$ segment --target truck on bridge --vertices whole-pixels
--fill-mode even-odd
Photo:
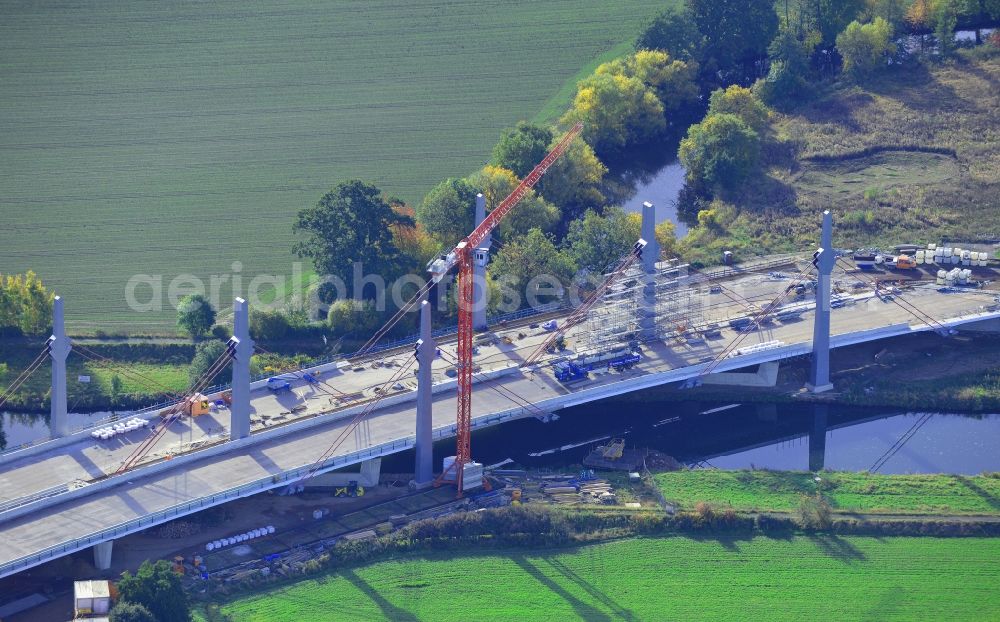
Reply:
[[[589,372],[599,367],[606,366],[608,370],[613,369],[620,372],[632,367],[641,360],[641,355],[632,349],[624,352],[617,352],[609,356],[600,356],[584,358],[578,361],[565,361],[558,363],[554,366],[556,379],[564,383],[582,380],[588,377]]]

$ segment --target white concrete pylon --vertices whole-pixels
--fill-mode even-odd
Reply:
[[[832,216],[829,210],[823,212],[821,243],[814,260],[817,271],[817,285],[815,291],[816,301],[812,350],[811,367],[808,385],[808,389],[814,393],[829,391],[833,388],[829,373],[830,361],[829,356],[831,319],[832,274],[836,259],[835,251],[832,246]]]
[[[420,339],[416,351],[418,365],[417,376],[418,385],[417,392],[414,484],[418,487],[424,487],[433,484],[432,386],[432,365],[435,357],[436,347],[431,328],[431,304],[425,299],[421,304],[420,315]]]
[[[477,259],[474,263],[473,276],[474,285],[473,298],[475,302],[473,310],[473,329],[478,330],[484,330],[488,329],[486,316],[487,302],[486,296],[488,295],[485,278],[488,258],[488,252],[491,246],[491,235],[488,235],[474,252],[477,254]],[[480,193],[476,195],[475,218],[475,226],[479,226],[486,217],[484,194]],[[478,261],[478,257],[483,257],[485,261]]]
[[[51,377],[50,426],[52,436],[56,438],[67,436],[71,433],[68,417],[66,360],[71,349],[71,344],[65,333],[63,301],[60,296],[55,296],[53,301],[52,332],[48,342],[48,351],[52,364]]]
[[[234,440],[244,438],[250,435],[251,428],[250,421],[250,360],[252,356],[254,345],[249,333],[248,303],[243,299],[238,297],[234,301],[234,327],[233,336],[229,343],[230,355],[232,359],[232,401],[230,411],[231,416],[230,427],[230,440]]]

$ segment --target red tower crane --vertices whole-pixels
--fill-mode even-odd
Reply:
[[[455,478],[459,495],[462,495],[464,465],[471,461],[471,409],[473,362],[473,317],[474,295],[473,280],[474,262],[485,261],[485,257],[478,258],[474,256],[477,248],[549,169],[553,163],[561,157],[583,127],[582,123],[576,123],[565,135],[552,150],[486,218],[448,253],[430,264],[431,281],[438,284],[456,264],[459,270],[458,279],[457,390],[456,447],[455,463],[450,467],[456,469]]]

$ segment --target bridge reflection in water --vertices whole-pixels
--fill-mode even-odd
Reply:
[[[1000,445],[1000,414],[979,415],[938,413],[928,417],[926,413],[820,404],[741,404],[650,401],[646,403],[608,401],[561,410],[559,421],[545,424],[530,418],[474,433],[481,460],[489,465],[509,458],[528,467],[566,467],[579,463],[592,447],[591,439],[622,436],[629,447],[646,447],[666,453],[685,463],[728,469],[757,468],[818,471],[822,469],[860,471],[870,468],[920,421],[926,420],[877,472],[884,473],[946,473],[969,474],[1000,470],[1000,457],[994,449]],[[383,460],[385,471],[411,469],[412,457],[404,454]],[[448,443],[436,444],[435,461],[448,454]],[[529,456],[554,449],[553,453]]]

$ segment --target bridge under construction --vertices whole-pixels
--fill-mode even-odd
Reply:
[[[417,344],[376,352],[373,347],[388,330],[384,326],[356,356],[255,381],[250,378],[250,357],[260,350],[249,335],[248,304],[239,298],[234,303],[234,335],[228,349],[192,387],[171,404],[79,430],[69,429],[66,408],[66,358],[72,353],[97,359],[96,353],[72,344],[63,329],[63,300],[56,298],[53,334],[47,346],[4,395],[49,359],[52,369],[51,438],[0,453],[0,576],[6,576],[92,545],[98,568],[108,568],[114,539],[234,499],[278,488],[296,488],[329,472],[360,463],[361,472],[346,477],[377,480],[380,457],[415,448],[414,486],[455,485],[458,494],[481,485],[482,471],[470,443],[471,430],[527,416],[545,420],[563,408],[667,384],[773,384],[779,361],[808,354],[812,361],[808,390],[830,391],[829,348],[931,330],[946,338],[958,328],[998,330],[1000,306],[995,292],[976,287],[941,287],[920,268],[904,277],[893,271],[863,272],[832,248],[832,214],[825,213],[816,251],[765,258],[704,272],[661,257],[655,242],[653,205],[644,205],[642,236],[578,308],[554,309],[519,322],[489,326],[485,315],[470,303],[486,263],[490,232],[505,214],[498,208],[487,216],[479,196],[476,231],[432,268],[432,286],[451,266],[461,267],[458,333],[435,338],[431,330],[428,284],[386,325],[391,327],[406,310],[419,308],[421,329]],[[432,442],[457,435],[456,457],[444,465],[432,465]],[[229,364],[233,370],[232,386],[224,391],[207,388],[208,381]],[[552,154],[521,184],[529,188],[552,162]],[[981,281],[996,280],[993,266],[974,267]]]

